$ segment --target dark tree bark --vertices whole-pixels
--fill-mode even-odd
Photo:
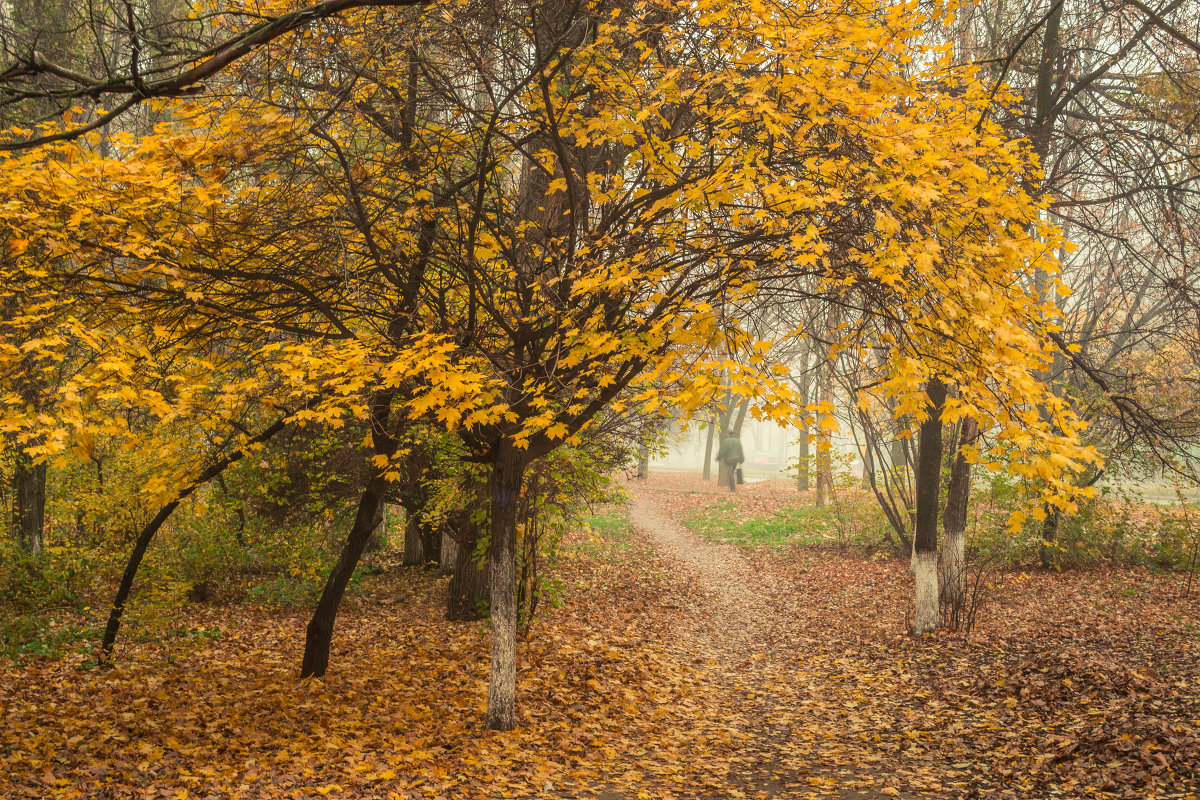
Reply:
[[[1046,517],[1043,522],[1039,545],[1039,559],[1042,569],[1053,569],[1056,565],[1057,537],[1061,514],[1057,509],[1050,507],[1045,507]]]
[[[365,552],[370,553],[375,553],[380,551],[384,548],[388,532],[387,531],[388,520],[386,510],[386,503],[381,503],[370,535],[365,548]]]
[[[440,546],[438,575],[443,576],[449,576],[455,574],[459,549],[459,545],[447,526],[443,525],[438,533],[441,539]]]
[[[432,562],[437,563],[441,563],[441,546],[442,538],[440,528],[423,522],[420,529],[420,534],[423,557],[426,563]]]
[[[406,516],[404,534],[404,549],[403,564],[407,566],[421,566],[425,561],[424,549],[423,528],[422,522],[418,514],[406,510]]]
[[[324,589],[307,629],[305,650],[301,668],[301,677],[321,677],[326,673],[336,615],[346,587],[366,546],[381,506],[384,501],[387,483],[383,470],[374,467],[374,474],[368,481],[362,494],[355,520],[338,560],[331,571]],[[394,391],[378,392],[371,398],[369,415],[372,438],[372,455],[391,458],[396,449],[396,439],[387,431]]]
[[[35,558],[41,556],[43,549],[43,535],[45,520],[45,511],[47,467],[45,462],[35,463],[30,455],[18,448],[14,461],[13,488],[13,534],[20,547]]]
[[[941,602],[952,605],[960,603],[966,589],[965,552],[965,534],[970,495],[971,465],[963,455],[962,448],[973,442],[978,429],[975,420],[968,418],[962,422],[959,449],[951,471],[948,487],[946,505],[943,515],[944,540],[943,545]]]
[[[461,524],[456,525],[453,536],[447,537],[453,544],[454,553],[453,574],[448,589],[446,618],[451,621],[470,621],[483,619],[489,596],[489,568],[486,558],[481,562],[476,557],[476,550],[482,533],[477,525],[471,521],[469,513],[463,512]]]
[[[875,473],[874,452],[872,439],[873,437],[873,432],[869,426],[864,426],[863,431],[864,444],[863,451],[863,460],[864,466],[863,470],[862,485],[864,489],[870,489],[874,486],[875,480]],[[853,419],[853,401],[851,404],[851,419]]]
[[[515,559],[515,526],[523,476],[527,463],[527,456],[505,439],[498,444],[487,488],[491,505],[489,563],[491,642],[491,663],[487,718],[489,728],[503,731],[512,730],[516,724],[516,662],[517,618]]]
[[[937,563],[937,516],[941,483],[942,439],[942,413],[946,397],[946,387],[938,378],[931,378],[927,384],[926,391],[929,399],[928,418],[920,425],[917,467],[917,484],[915,542],[913,565],[916,583],[916,612],[912,631],[918,635],[930,632],[939,626],[940,616]]]

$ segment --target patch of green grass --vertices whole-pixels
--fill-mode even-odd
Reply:
[[[631,525],[627,506],[610,506],[601,510],[595,515],[589,518],[586,523],[588,528],[598,535],[605,538],[622,539],[628,539],[631,533]]]
[[[731,542],[751,545],[774,546],[789,544],[819,545],[840,543],[842,539],[839,530],[837,513],[831,508],[819,508],[809,505],[791,506],[772,513],[749,517],[741,517],[735,503],[729,500],[722,500],[694,511],[685,518],[684,525],[694,533],[712,541]]]
[[[72,652],[90,653],[101,636],[99,628],[74,621],[61,621],[45,615],[0,613],[0,663],[11,663],[30,657],[45,657],[60,658]]]
[[[575,537],[569,542],[565,540],[562,545],[563,550],[586,556],[599,561],[616,562],[624,560],[630,550],[635,544],[628,508],[622,504],[603,507],[594,515],[586,519],[583,526],[585,536]]]

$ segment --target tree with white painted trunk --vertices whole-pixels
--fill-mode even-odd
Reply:
[[[979,428],[971,417],[962,420],[958,448],[948,482],[946,504],[943,515],[942,574],[941,602],[954,608],[960,607],[966,591],[966,569],[965,536],[970,494],[971,466],[967,451],[974,443]]]
[[[916,520],[912,566],[915,580],[915,611],[911,632],[918,635],[929,633],[940,626],[937,533],[937,516],[941,483],[942,440],[942,415],[946,398],[946,387],[940,378],[933,377],[926,383],[927,404],[924,418],[919,427],[919,445],[917,465]]]

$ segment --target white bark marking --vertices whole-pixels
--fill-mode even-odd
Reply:
[[[955,603],[959,601],[965,591],[965,536],[962,530],[947,530],[945,536],[942,548],[942,564],[946,598],[948,602]]]
[[[914,555],[913,564],[915,575],[915,592],[916,610],[912,632],[919,635],[931,632],[940,626],[940,617],[937,552],[918,552]]]

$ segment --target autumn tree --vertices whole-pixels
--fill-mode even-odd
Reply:
[[[1195,351],[1196,243],[1193,232],[1198,213],[1194,159],[1194,108],[1178,100],[1196,94],[1200,30],[1196,3],[1179,0],[1157,4],[1135,3],[1112,6],[1081,0],[1053,0],[1021,9],[991,2],[969,7],[945,33],[964,58],[983,63],[982,74],[994,87],[1006,82],[1020,101],[987,112],[1014,134],[1028,137],[1041,166],[1036,185],[1052,199],[1046,212],[1076,246],[1062,252],[1065,275],[1075,291],[1054,299],[1062,312],[1061,353],[1044,374],[1089,422],[1088,438],[1107,453],[1106,466],[1082,473],[1080,483],[1095,484],[1106,472],[1119,477],[1164,471],[1194,482],[1198,421],[1196,405],[1164,391],[1166,373],[1173,373],[1173,383],[1195,381],[1183,353]],[[1054,540],[1061,514],[1046,508],[1041,533],[1046,541]],[[1043,548],[1043,561],[1052,563],[1055,544]],[[1039,292],[1051,296],[1041,277],[1033,276]]]
[[[115,319],[144,319],[139,334],[189,360],[181,385],[223,386],[211,404],[182,405],[166,384],[145,394],[136,369],[118,381],[165,420],[202,407],[216,413],[249,395],[288,424],[339,425],[352,418],[368,430],[367,475],[354,520],[307,631],[303,675],[326,673],[338,604],[408,450],[404,437],[420,423],[452,434],[487,474],[491,646],[488,724],[505,730],[516,725],[516,522],[530,466],[592,428],[602,411],[706,408],[723,388],[755,399],[747,413],[790,420],[800,413],[772,347],[738,324],[738,311],[762,292],[855,310],[825,335],[834,351],[877,346],[889,353],[881,390],[901,418],[927,420],[926,384],[955,388],[939,412],[943,422],[970,416],[998,443],[1017,443],[1024,458],[1003,464],[983,447],[972,457],[1041,481],[1047,502],[1070,508],[1072,477],[1090,461],[1071,412],[1034,375],[1052,356],[1053,310],[1024,285],[1031,273],[1054,274],[1056,237],[1026,192],[1027,153],[979,115],[991,96],[947,61],[931,59],[922,75],[910,75],[922,19],[915,8],[700,4],[502,4],[480,1],[419,12],[395,10],[336,16],[352,4],[322,4],[239,32],[240,12],[211,20],[214,53],[188,73],[164,66],[161,80],[131,90],[118,76],[98,83],[26,60],[10,79],[55,76],[51,96],[116,94],[130,107],[210,80],[214,96],[206,106],[182,103],[148,136],[111,137],[112,153],[99,158],[82,127],[35,135],[72,169],[37,170],[43,149],[5,158],[4,228],[13,278],[42,250],[73,255],[38,267],[38,286],[83,299]],[[209,475],[180,455],[152,486],[167,501]],[[13,415],[11,426],[52,430],[51,448],[66,449],[84,427]],[[98,423],[110,411],[81,396],[70,404]],[[98,348],[118,372],[139,343],[135,337],[117,353]],[[225,439],[234,453],[255,445],[253,432]],[[64,343],[84,335],[79,325],[63,328]],[[746,359],[727,358],[731,337]],[[866,42],[876,57],[855,57]]]

